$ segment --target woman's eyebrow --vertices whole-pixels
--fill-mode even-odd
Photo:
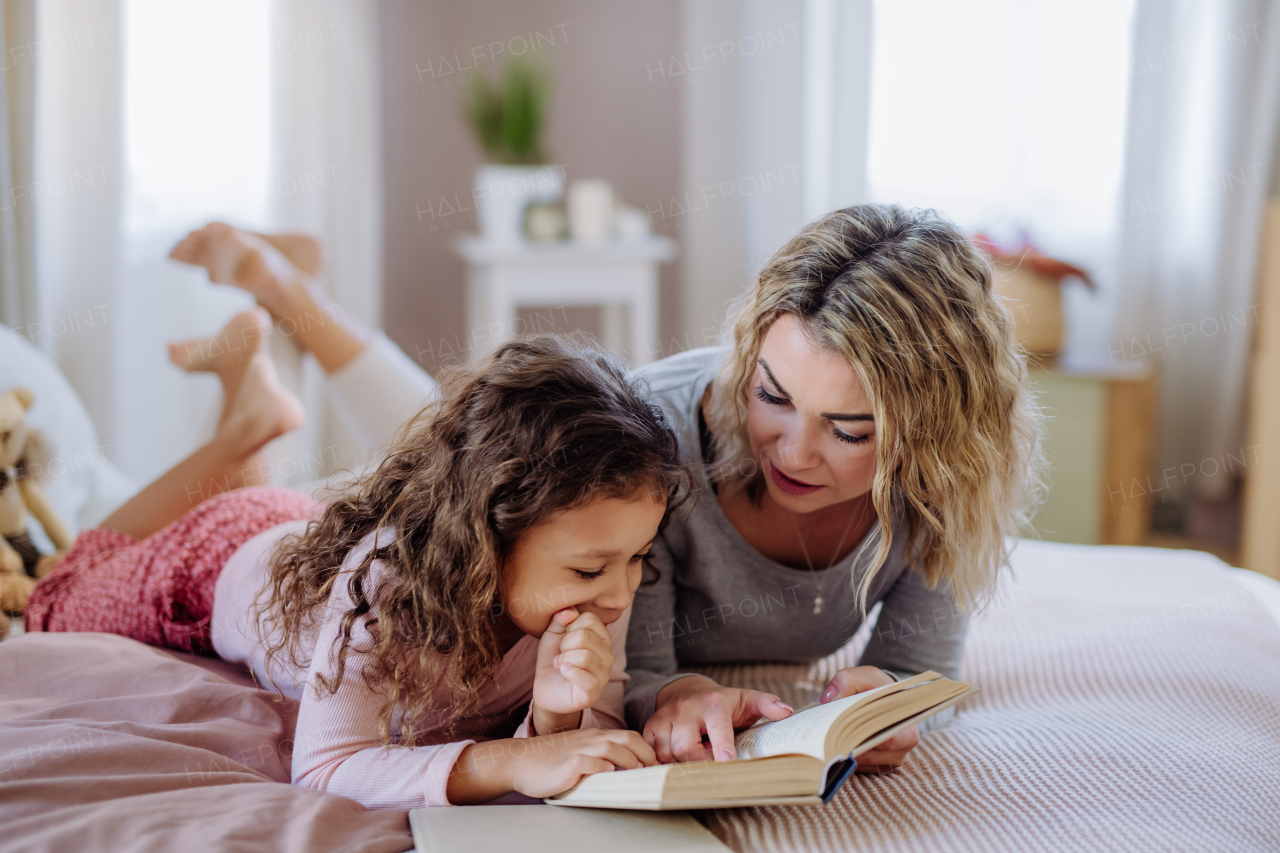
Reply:
[[[778,381],[772,372],[766,361],[760,356],[758,362],[774,386],[783,396],[791,397]]]
[[[869,413],[850,414],[846,413],[821,413],[821,417],[828,420],[844,422],[874,422],[874,416]],[[772,383],[783,396],[791,397],[780,384],[763,358],[758,358],[758,362]]]

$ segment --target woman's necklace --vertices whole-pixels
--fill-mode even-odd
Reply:
[[[804,540],[794,513],[789,511],[790,516],[807,566],[814,580],[815,594],[812,612],[816,615],[822,613],[824,608],[823,588],[824,582],[818,580]],[[856,515],[852,515],[842,534],[827,568],[831,568],[840,554],[843,543],[853,525],[855,518],[861,519],[863,512]]]

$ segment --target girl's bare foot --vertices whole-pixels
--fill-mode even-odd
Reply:
[[[302,286],[300,271],[271,243],[255,234],[221,223],[211,223],[198,230],[191,232],[171,250],[170,257],[181,262],[205,267],[212,282],[235,286],[248,292],[275,317],[280,318],[294,313],[297,287]]]
[[[267,442],[302,425],[305,413],[299,401],[279,383],[272,361],[252,331],[267,315],[258,307],[236,317],[222,332],[237,343],[245,338],[231,337],[247,330],[255,346],[242,349],[243,358],[213,358],[213,364],[225,382],[235,374],[237,388],[224,401],[224,414],[213,438],[121,505],[100,526],[142,539],[170,524],[195,503],[235,488],[262,483],[270,469],[258,462]]]
[[[239,393],[241,384],[254,356],[265,350],[265,337],[272,328],[271,320],[266,311],[256,306],[237,313],[216,335],[169,344],[169,358],[172,363],[187,372],[211,372],[217,374],[223,385],[224,417]]]
[[[287,332],[302,350],[311,354],[328,375],[338,371],[363,351],[372,335],[368,328],[344,312],[325,295],[308,272],[319,269],[323,262],[323,246],[317,241],[303,234],[260,235],[236,229],[222,223],[212,223],[191,233],[174,247],[169,256],[179,261],[206,267],[212,281],[230,284],[250,292],[262,307],[283,324],[288,321],[292,329]]]
[[[227,441],[232,452],[249,459],[271,440],[301,426],[305,419],[304,410],[299,400],[280,384],[270,357],[264,352],[257,352],[248,358],[238,392],[231,401],[215,438]]]

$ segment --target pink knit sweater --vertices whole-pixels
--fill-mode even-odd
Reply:
[[[425,747],[383,746],[378,734],[378,712],[383,698],[365,685],[360,673],[372,656],[359,650],[372,648],[372,638],[360,619],[354,624],[344,677],[336,693],[320,695],[309,687],[316,676],[337,673],[329,652],[339,635],[342,614],[353,605],[346,579],[373,545],[372,533],[347,555],[326,607],[311,631],[316,651],[307,673],[275,664],[268,675],[255,631],[248,622],[250,604],[265,582],[267,558],[281,536],[303,531],[306,521],[284,523],[253,538],[234,553],[217,581],[213,611],[213,647],[223,659],[248,664],[260,680],[301,701],[292,757],[292,782],[349,797],[371,808],[408,808],[449,805],[445,791],[454,764],[465,745],[493,737],[528,737],[530,709],[512,735],[512,712],[531,701],[538,639],[526,635],[506,654],[492,680],[478,691],[479,709],[446,731],[452,698],[444,687],[436,691],[433,704],[440,709],[425,726]],[[630,610],[607,628],[613,640],[614,666],[600,703],[582,714],[581,727],[624,728],[625,643]],[[374,585],[386,570],[384,561],[374,561],[371,573]],[[401,735],[398,712],[392,725],[393,743]],[[384,544],[391,530],[379,531]]]

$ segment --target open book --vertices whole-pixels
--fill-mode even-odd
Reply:
[[[730,762],[698,761],[602,773],[583,778],[574,788],[546,800],[555,805],[603,808],[657,810],[786,804],[822,804],[829,800],[857,767],[855,757],[889,739],[894,734],[948,708],[977,691],[977,687],[948,679],[930,671],[902,681],[797,712],[786,720],[759,723],[735,736],[738,758]]]

